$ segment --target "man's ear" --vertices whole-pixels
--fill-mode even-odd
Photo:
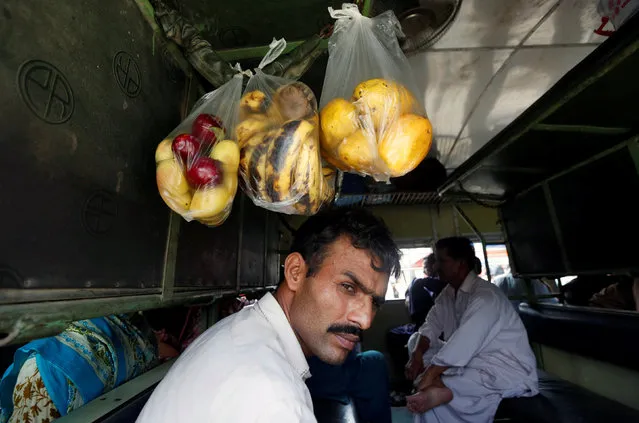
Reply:
[[[285,260],[284,269],[284,282],[290,291],[295,292],[299,290],[306,277],[307,271],[307,266],[303,257],[298,253],[290,253]]]

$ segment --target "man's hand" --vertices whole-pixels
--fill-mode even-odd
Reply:
[[[425,337],[420,335],[416,346],[413,351],[409,350],[410,358],[405,368],[405,375],[407,379],[413,381],[418,375],[424,371],[423,356],[430,347],[430,343],[429,339]]]
[[[423,354],[420,354],[418,350],[412,354],[405,368],[405,375],[407,379],[411,381],[415,380],[418,375],[424,371]]]

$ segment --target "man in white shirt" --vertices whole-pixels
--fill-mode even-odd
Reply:
[[[400,272],[399,251],[384,223],[365,210],[336,209],[309,218],[296,232],[290,253],[285,260],[283,280],[274,295],[267,293],[260,301],[221,321],[205,332],[182,354],[150,397],[138,419],[138,423],[211,422],[315,422],[310,394],[304,380],[311,377],[306,357],[315,356],[330,364],[341,364],[359,340],[361,332],[369,328],[378,307],[383,303],[390,274],[396,275]]]
[[[417,393],[407,398],[408,409],[417,415],[416,422],[462,422],[485,423],[492,422],[501,398],[520,396],[532,396],[538,394],[536,364],[523,323],[502,291],[494,285],[478,277],[472,269],[475,253],[471,242],[466,238],[454,237],[439,240],[435,246],[436,266],[440,277],[448,283],[437,299],[425,322],[409,343],[411,357],[406,370],[408,379],[416,380]]]

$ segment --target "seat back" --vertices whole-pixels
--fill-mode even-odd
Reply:
[[[558,349],[639,371],[639,313],[552,304],[538,304],[533,307],[525,302],[519,305],[519,313],[527,330],[530,341],[550,346]]]

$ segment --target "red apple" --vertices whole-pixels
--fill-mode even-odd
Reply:
[[[203,144],[213,145],[218,140],[213,128],[219,128],[224,130],[222,120],[215,116],[208,114],[199,114],[192,124],[192,135],[196,137]]]
[[[176,136],[172,143],[172,149],[176,156],[180,158],[185,163],[189,163],[193,161],[199,153],[200,149],[200,143],[194,136],[187,134],[181,134]]]
[[[191,187],[198,188],[204,186],[216,186],[222,183],[223,176],[222,173],[222,163],[208,157],[203,156],[196,159],[187,169],[186,174],[186,178]]]

